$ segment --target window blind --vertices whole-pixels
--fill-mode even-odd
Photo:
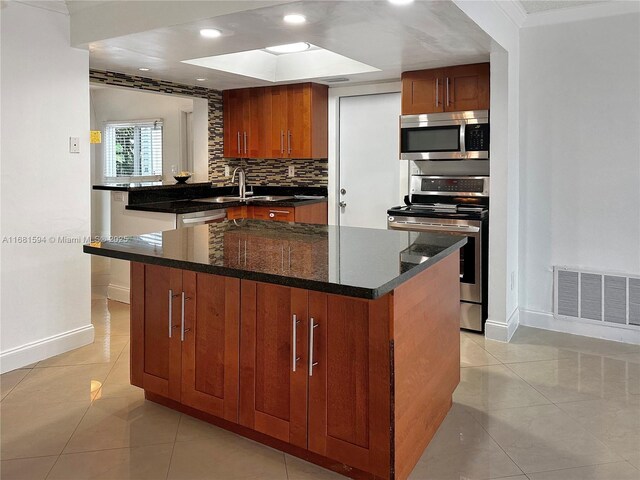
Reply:
[[[149,177],[162,175],[163,139],[163,125],[162,120],[145,120],[143,121],[113,122],[106,122],[104,131],[104,177]]]

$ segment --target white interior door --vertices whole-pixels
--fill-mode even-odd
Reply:
[[[408,178],[409,162],[399,160],[399,119],[401,103],[400,93],[384,93],[340,98],[339,117],[339,156],[338,195],[339,208],[338,223],[344,226],[351,226],[386,229],[386,210],[401,203],[408,190]]]

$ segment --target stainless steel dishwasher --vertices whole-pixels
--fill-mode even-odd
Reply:
[[[220,222],[226,219],[227,214],[226,209],[215,209],[211,210],[208,210],[183,214],[178,214],[176,220],[176,228],[182,228],[205,224]]]

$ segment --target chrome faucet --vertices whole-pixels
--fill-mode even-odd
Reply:
[[[236,167],[233,172],[232,177],[232,183],[235,181],[236,173],[238,173],[238,178],[239,194],[240,198],[246,198],[246,175],[244,170],[240,167]]]

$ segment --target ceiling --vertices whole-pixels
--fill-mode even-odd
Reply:
[[[597,3],[600,3],[605,0],[565,0],[561,1],[555,0],[519,0],[527,14],[533,14],[546,11],[560,9],[575,7]]]
[[[108,70],[218,89],[236,88],[271,84],[266,81],[182,63],[184,60],[264,48],[268,46],[304,41],[374,67],[381,71],[348,75],[349,83],[356,83],[399,79],[402,71],[450,65],[488,61],[491,39],[452,2],[448,1],[418,1],[410,5],[396,6],[386,1],[313,1],[293,2],[174,25],[93,42],[89,45],[91,69]],[[281,18],[287,13],[301,13],[307,17],[307,24],[297,26],[285,25]],[[216,28],[224,33],[221,37],[213,39],[202,38],[199,34],[200,28]],[[74,10],[86,8],[95,2],[68,2],[72,17]],[[150,68],[149,72],[139,72],[140,67]],[[205,82],[197,82],[195,78],[206,78]]]

